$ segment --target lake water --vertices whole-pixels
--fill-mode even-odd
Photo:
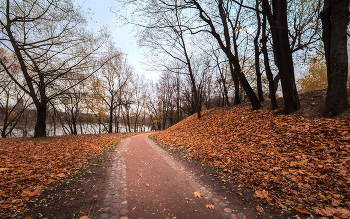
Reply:
[[[107,133],[108,124],[103,125],[101,124],[78,124],[77,127],[77,133],[80,134],[96,134]],[[46,129],[47,136],[55,136],[68,135],[70,134],[68,125],[64,125],[64,128],[59,124],[56,125],[56,129],[53,124],[47,124]],[[25,129],[19,127],[13,130],[13,133],[9,136],[7,137],[15,137],[34,136],[34,126],[30,126]],[[119,126],[119,132],[127,132],[127,130],[126,126],[120,125]],[[146,126],[143,126],[141,130],[141,126],[138,131],[146,131],[150,131],[150,127]],[[115,131],[115,127],[113,125],[113,132]],[[0,128],[2,128],[1,125]],[[130,130],[133,131],[133,129]]]

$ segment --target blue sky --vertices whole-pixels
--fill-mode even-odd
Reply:
[[[142,54],[142,49],[138,48],[137,44],[137,40],[134,36],[131,25],[123,25],[119,22],[115,14],[110,10],[119,6],[116,0],[74,0],[75,4],[81,6],[83,11],[86,12],[86,17],[88,20],[88,29],[97,30],[104,26],[107,26],[111,33],[113,38],[116,43],[117,47],[121,48],[124,53],[128,55],[128,59],[129,63],[133,68],[135,73],[144,74],[146,78],[153,79],[153,81],[157,80],[159,75],[155,72],[146,71],[146,66],[141,62],[145,62],[144,57]]]

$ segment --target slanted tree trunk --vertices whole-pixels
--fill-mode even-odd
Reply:
[[[240,96],[240,92],[239,88],[240,90],[238,75],[236,75],[236,74],[233,67],[231,63],[230,64],[230,69],[231,75],[232,77],[234,82],[235,92],[234,105],[237,105],[241,103]]]
[[[277,63],[281,80],[284,101],[285,109],[285,113],[288,114],[296,111],[300,108],[300,104],[296,87],[292,54],[290,47],[288,32],[287,13],[287,0],[272,0],[273,10],[273,14],[268,0],[263,0],[263,9],[265,14],[266,14],[271,27],[272,38],[273,40],[273,49]]]
[[[262,86],[261,75],[260,66],[260,62],[259,58],[260,54],[259,47],[259,40],[261,29],[261,25],[260,12],[258,11],[259,7],[259,0],[256,0],[256,6],[257,26],[258,24],[256,36],[254,39],[255,60],[255,65],[257,84],[257,88],[259,101],[262,102],[264,101]]]
[[[321,16],[323,32],[323,38],[327,69],[327,75],[328,85],[324,115],[330,117],[336,116],[342,113],[348,106],[347,80],[348,74],[348,64],[347,41],[347,27],[349,20],[349,0],[324,0],[324,7]]]
[[[217,3],[221,21],[223,26],[222,28],[223,30],[224,39],[221,39],[220,34],[216,31],[215,26],[211,19],[210,19],[208,15],[197,1],[193,0],[192,2],[200,12],[199,14],[200,18],[208,24],[212,32],[210,32],[217,41],[220,46],[222,50],[226,55],[230,62],[233,66],[233,73],[234,71],[233,78],[235,78],[238,74],[238,78],[240,83],[247,95],[254,110],[259,109],[261,106],[260,102],[254,91],[247,80],[240,65],[238,55],[238,46],[236,41],[237,36],[235,35],[231,38],[228,23],[232,26],[232,30],[235,30],[237,25],[234,25],[229,18],[227,11],[224,7],[225,4],[223,0],[219,0]],[[231,51],[231,39],[234,45],[235,54]],[[237,18],[237,20],[239,16],[239,12]]]
[[[262,30],[262,36],[261,40],[262,46],[262,50],[264,57],[264,64],[265,68],[266,76],[269,82],[269,94],[271,101],[271,109],[273,110],[278,108],[276,97],[275,93],[276,93],[273,75],[270,67],[268,54],[267,50],[267,46],[266,25],[266,16],[264,13],[263,17]]]
[[[274,78],[273,80],[274,84],[274,94],[276,94],[278,87],[278,86],[280,79],[280,73],[278,73]]]

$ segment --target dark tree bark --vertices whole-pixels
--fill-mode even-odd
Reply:
[[[330,117],[336,116],[342,113],[348,106],[347,80],[348,74],[348,64],[347,41],[347,27],[349,20],[349,0],[324,0],[324,7],[321,16],[323,32],[323,38],[327,69],[327,75],[328,85],[324,115]]]
[[[287,0],[272,0],[273,14],[268,0],[263,0],[263,10],[267,17],[270,24],[273,42],[273,49],[277,63],[281,80],[284,101],[285,107],[285,113],[288,114],[296,111],[300,108],[300,104],[296,87],[292,54],[290,47],[288,32],[287,15]]]
[[[276,94],[278,87],[278,86],[280,79],[280,73],[279,73],[274,77],[273,81],[274,85],[274,94]]]
[[[261,29],[261,21],[259,9],[259,0],[256,0],[256,6],[257,26],[258,24],[256,36],[254,39],[255,60],[255,66],[257,82],[257,88],[259,101],[262,102],[264,101],[262,86],[261,77],[260,64],[259,55],[260,57],[259,44],[259,40]]]
[[[37,106],[37,119],[35,127],[35,132],[34,136],[35,138],[40,137],[46,137],[46,114],[47,106],[46,104],[42,104],[44,105]]]
[[[237,105],[241,103],[240,96],[240,89],[238,76],[234,71],[234,69],[231,63],[230,64],[230,69],[234,84],[235,90],[235,94],[234,105]]]
[[[111,107],[110,106],[109,113],[109,124],[108,133],[113,133],[113,113],[115,108]]]
[[[269,94],[271,101],[271,109],[273,110],[278,108],[276,97],[275,93],[276,93],[273,75],[270,67],[268,54],[267,50],[267,46],[266,25],[266,15],[263,15],[262,32],[261,45],[262,43],[262,50],[264,57],[264,63],[266,74],[266,76],[269,82]]]

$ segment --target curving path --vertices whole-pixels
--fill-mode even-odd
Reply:
[[[243,214],[238,212],[235,208],[230,206],[230,202],[225,200],[210,189],[202,186],[200,181],[187,171],[178,163],[169,156],[167,152],[158,147],[155,143],[148,139],[148,134],[143,134],[129,138],[124,139],[116,150],[113,165],[104,203],[105,207],[99,219],[119,219],[150,218],[154,219],[159,218],[222,218],[241,219],[246,218]],[[203,197],[195,197],[199,195]]]

